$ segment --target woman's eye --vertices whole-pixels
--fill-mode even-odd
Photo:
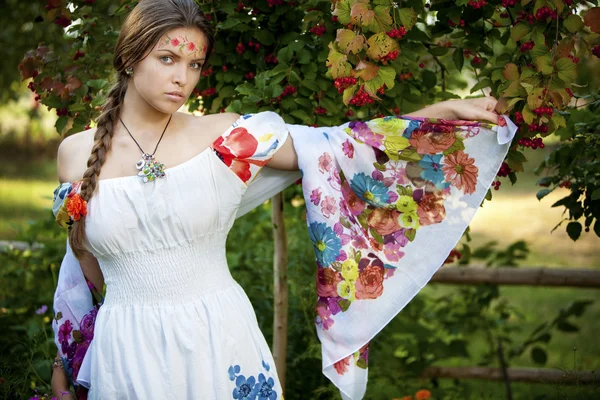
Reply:
[[[203,66],[203,64],[197,63],[191,63],[193,64],[189,64],[191,65],[193,69],[201,69]]]
[[[172,62],[172,58],[169,56],[164,56],[160,57],[160,60],[167,64],[170,64]]]

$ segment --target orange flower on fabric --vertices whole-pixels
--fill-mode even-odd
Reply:
[[[336,371],[339,375],[343,375],[348,369],[349,364],[350,366],[350,358],[353,356],[351,355],[333,364]]]
[[[478,167],[474,165],[475,159],[471,158],[461,150],[459,150],[445,157],[443,170],[447,181],[458,188],[463,190],[467,195],[475,192],[478,174]]]
[[[420,389],[417,393],[416,391],[415,398],[417,400],[425,400],[430,399],[431,395],[431,392],[425,389],[421,390]]]
[[[69,194],[67,198],[66,208],[69,216],[75,221],[79,221],[82,216],[87,216],[87,202],[83,200],[79,194]]]

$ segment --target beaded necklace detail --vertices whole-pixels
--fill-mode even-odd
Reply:
[[[160,143],[173,116],[171,115],[152,154],[149,154],[144,151],[131,133],[121,118],[119,118],[124,127],[136,144],[142,153],[141,159],[136,164],[136,169],[140,170],[137,175],[141,177],[144,183],[154,181],[158,178],[164,178],[166,175],[164,165],[155,159],[154,154],[155,154]]]

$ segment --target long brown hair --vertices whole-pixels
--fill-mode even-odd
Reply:
[[[97,120],[97,129],[94,136],[94,143],[87,164],[87,169],[83,175],[80,196],[87,202],[97,190],[98,178],[107,153],[110,151],[114,127],[119,117],[123,100],[127,89],[128,77],[126,70],[145,58],[164,34],[175,28],[197,28],[206,36],[207,44],[206,58],[211,54],[214,43],[213,33],[195,2],[191,0],[141,0],[127,17],[121,29],[114,53],[113,66],[116,72],[116,82],[109,92],[101,113]],[[82,215],[79,221],[74,221],[69,230],[69,243],[76,257],[81,260],[86,250],[85,219]]]

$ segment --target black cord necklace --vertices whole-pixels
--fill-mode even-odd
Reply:
[[[156,160],[154,156],[172,118],[172,113],[152,154],[149,154],[145,152],[133,136],[121,118],[118,118],[128,133],[136,144],[142,153],[142,157],[136,164],[136,169],[141,171],[137,173],[142,179],[144,183],[156,180],[156,178],[164,178],[166,174],[165,173],[164,165]]]

